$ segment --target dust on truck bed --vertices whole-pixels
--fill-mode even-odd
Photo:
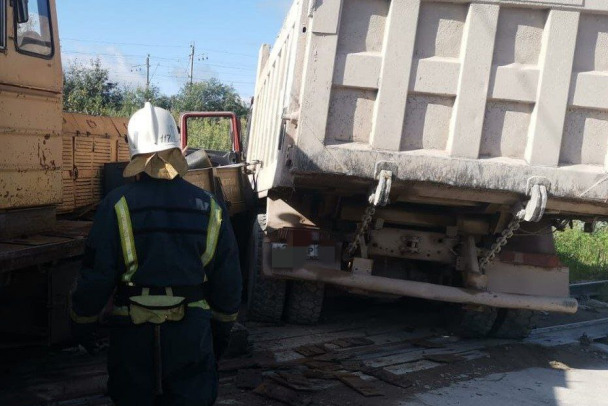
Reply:
[[[259,191],[310,183],[310,176],[335,174],[336,178],[325,176],[323,182],[344,186],[356,179],[373,180],[380,169],[391,169],[395,188],[414,188],[422,197],[467,200],[511,204],[537,184],[545,186],[548,196],[547,211],[576,215],[607,215],[608,177],[605,172],[608,135],[608,2],[579,0],[464,1],[295,0],[274,47],[261,47],[248,159],[262,161],[258,184]]]

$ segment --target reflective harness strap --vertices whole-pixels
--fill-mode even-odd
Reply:
[[[212,197],[211,202],[210,214],[207,232],[206,249],[201,259],[205,267],[210,263],[214,256],[218,244],[222,221],[222,209]],[[211,309],[212,313],[212,318],[222,322],[232,322],[237,320],[238,313],[232,314],[225,314]],[[204,302],[205,309],[210,309],[210,308],[206,301],[202,301]],[[208,280],[207,275],[205,275],[204,282]],[[191,307],[200,307],[193,303]]]
[[[138,262],[136,252],[131,220],[127,203],[124,195],[114,206],[118,221],[119,230],[121,243],[126,270],[121,279],[125,283],[130,284],[133,276],[138,268]]]
[[[221,208],[215,201],[215,199],[211,198],[210,214],[207,232],[206,247],[205,251],[201,258],[203,266],[207,266],[213,258],[217,247],[222,221],[222,212]]]
[[[132,279],[138,268],[138,263],[132,226],[128,205],[124,196],[114,206],[118,221],[119,231],[126,271],[122,276],[121,280],[128,285],[133,286]],[[212,260],[216,250],[222,221],[222,210],[212,197],[211,199],[210,216],[207,234],[206,248],[204,253],[201,258],[204,266],[207,266]],[[210,310],[210,307],[205,299],[186,304],[192,308],[201,308],[205,310]],[[115,307],[112,313],[118,316],[129,316],[129,306],[121,306]],[[142,288],[142,295],[149,295],[149,288]],[[173,296],[172,288],[167,288],[167,296]],[[233,315],[224,315],[219,313],[224,318],[227,316],[231,318]],[[207,281],[206,274],[203,282]]]

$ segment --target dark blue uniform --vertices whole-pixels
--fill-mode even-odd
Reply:
[[[72,319],[78,323],[95,322],[100,312],[114,292],[118,292],[114,299],[116,314],[127,311],[116,318],[125,321],[112,327],[108,360],[110,397],[119,405],[150,405],[157,401],[162,404],[209,405],[214,402],[217,392],[217,376],[210,325],[211,319],[227,324],[234,322],[240,303],[242,284],[238,249],[227,211],[207,192],[179,178],[170,181],[153,179],[144,175],[140,181],[123,186],[110,193],[99,206],[87,244],[81,274],[72,299]],[[160,324],[163,396],[155,399],[154,352],[154,325],[150,323],[134,325],[128,316],[128,298],[130,294],[137,295],[144,286],[159,295],[168,286],[178,295],[189,296],[184,318],[179,321],[168,321]],[[123,236],[128,229],[132,230],[135,252],[130,252]],[[128,208],[129,226],[118,210],[120,204]]]

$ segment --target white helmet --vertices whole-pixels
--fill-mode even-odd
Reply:
[[[180,137],[175,120],[169,111],[155,106],[148,102],[146,102],[144,107],[133,114],[128,124],[128,139],[131,159],[134,155],[152,153],[177,148],[181,148]]]

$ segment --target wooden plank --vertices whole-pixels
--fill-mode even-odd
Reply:
[[[56,210],[54,206],[46,206],[42,207],[14,210],[0,212],[0,239],[7,239],[27,235],[49,231],[56,225]]]
[[[40,246],[52,244],[58,244],[68,242],[72,240],[71,238],[60,237],[56,236],[36,235],[25,238],[20,238],[12,239],[4,241],[5,243],[12,244],[16,244],[28,246]]]
[[[374,359],[365,361],[365,364],[370,367],[386,367],[394,365],[417,361],[421,360],[430,355],[457,354],[467,353],[472,351],[490,347],[504,343],[508,343],[508,340],[488,340],[475,340],[455,343],[455,345],[450,347],[437,349],[417,349],[402,351]]]
[[[79,239],[71,239],[61,242],[35,246],[29,246],[25,248],[21,245],[15,245],[16,249],[12,250],[0,251],[0,273],[7,272],[56,260],[78,256],[83,254],[86,239],[81,238]]]

